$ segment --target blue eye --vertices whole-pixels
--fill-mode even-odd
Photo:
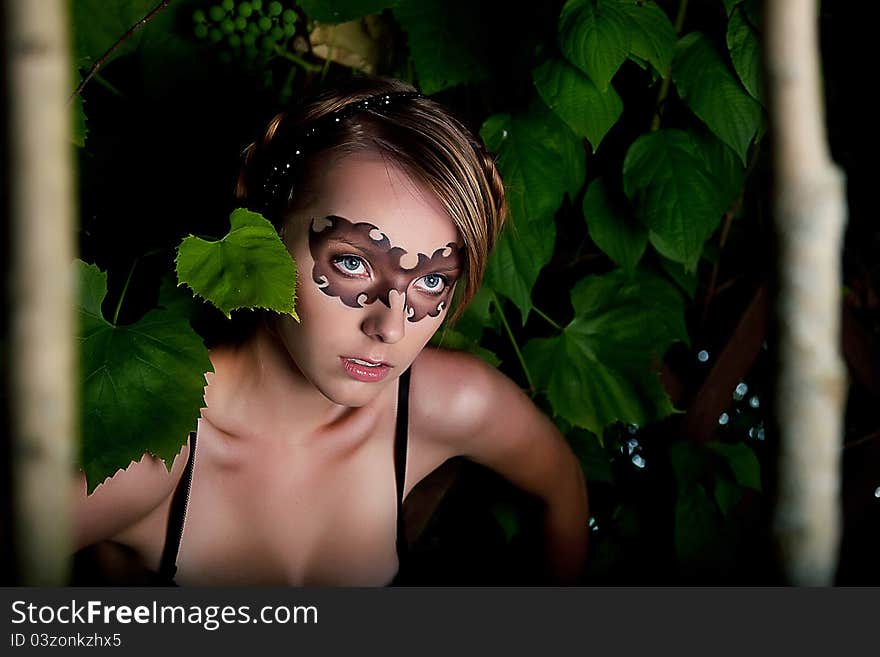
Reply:
[[[360,259],[352,256],[348,256],[342,259],[342,263],[345,268],[350,271],[356,271],[361,265]]]
[[[348,276],[361,277],[370,276],[365,261],[360,257],[352,255],[342,255],[333,259],[334,266],[342,273]]]
[[[437,295],[441,294],[446,290],[447,282],[445,278],[438,274],[429,274],[417,280],[415,286],[417,289],[428,294]]]

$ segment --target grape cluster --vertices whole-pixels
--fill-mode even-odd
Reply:
[[[293,9],[284,7],[280,1],[247,0],[239,2],[232,0],[222,0],[218,4],[211,6],[206,10],[198,9],[193,12],[194,34],[198,39],[206,39],[215,44],[226,46],[224,59],[231,59],[231,55],[244,56],[250,60],[270,57],[286,50],[286,42],[295,35],[298,16]]]

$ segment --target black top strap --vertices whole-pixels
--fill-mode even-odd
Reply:
[[[190,491],[196,451],[196,432],[191,432],[189,436],[190,442],[190,451],[186,468],[175,490],[171,504],[166,532],[166,539],[157,576],[157,584],[173,586],[177,568],[176,562],[182,536]],[[408,436],[410,373],[409,368],[400,375],[398,386],[398,397],[394,447],[394,461],[397,498],[397,527],[396,548],[399,564],[402,564],[407,552],[403,508]]]
[[[157,578],[160,585],[174,585],[174,579],[177,569],[177,557],[182,536],[191,485],[196,449],[196,432],[190,432],[189,436],[190,444],[190,451],[186,467],[176,488],[172,499],[166,532],[166,538]]]
[[[397,489],[397,534],[396,547],[399,564],[403,563],[407,550],[404,521],[403,506],[408,436],[410,373],[409,367],[399,377],[396,425],[394,448],[395,474]]]

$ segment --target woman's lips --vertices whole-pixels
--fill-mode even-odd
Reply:
[[[343,368],[350,377],[356,380],[364,382],[376,382],[385,378],[392,367],[384,362],[377,363],[366,359],[361,359],[353,357],[341,357]]]

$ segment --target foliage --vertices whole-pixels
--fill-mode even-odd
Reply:
[[[236,209],[229,190],[239,151],[279,105],[335,76],[357,74],[312,53],[307,40],[314,22],[335,23],[372,16],[395,35],[383,74],[405,78],[460,112],[494,153],[508,193],[511,219],[491,257],[483,288],[458,324],[438,332],[434,343],[473,351],[517,381],[554,419],[577,452],[596,498],[593,522],[599,538],[590,576],[612,573],[650,526],[631,494],[646,459],[669,468],[672,497],[650,500],[676,529],[667,544],[682,572],[711,558],[707,545],[730,532],[745,490],[760,490],[760,468],[752,447],[738,434],[696,450],[667,433],[688,400],[672,397],[665,380],[675,348],[688,352],[711,289],[728,230],[733,240],[765,127],[759,61],[760,23],[755,1],[708,0],[691,21],[671,0],[577,0],[535,4],[513,11],[499,1],[347,0],[285,2],[180,0],[125,43],[84,92],[89,129],[81,155],[83,177],[81,251],[110,272],[110,301],[120,300],[124,271],[151,251],[166,254],[136,279],[126,302],[129,324],[106,323],[100,312],[105,280],[95,267],[80,267],[89,295],[83,305],[85,394],[84,461],[91,487],[147,450],[170,462],[198,415],[203,373],[211,367],[188,321],[208,340],[218,323],[199,323],[172,283],[183,283],[234,320],[240,307],[293,312],[291,264],[272,228],[259,216]],[[153,3],[74,1],[74,22],[80,74],[152,7]],[[126,223],[143,231],[137,243],[121,238]],[[221,235],[231,212],[232,230],[211,243],[191,235]],[[167,278],[177,248],[177,281]],[[504,535],[518,532],[505,513]],[[128,162],[136,175],[122,177]]]
[[[671,341],[687,339],[679,294],[666,282],[650,274],[640,274],[631,279],[620,270],[605,275],[588,277],[578,282],[570,295],[576,316],[557,337],[532,339],[525,347],[524,355],[538,389],[546,392],[555,413],[572,424],[599,434],[608,425],[618,421],[642,425],[664,418],[674,411],[656,373],[652,373],[652,357],[665,353]]]
[[[584,172],[584,152],[572,132],[542,104],[535,102],[530,110],[519,115],[495,114],[483,123],[481,134],[490,150],[498,152],[497,165],[505,182],[513,227],[505,232],[492,255],[486,276],[488,284],[495,290],[512,300],[518,307],[524,324],[531,308],[531,290],[541,269],[550,259],[553,253],[555,234],[554,214],[566,194],[574,195],[582,183]]]
[[[231,310],[261,308],[296,317],[294,306],[296,275],[295,263],[270,222],[257,213],[239,207],[232,214],[230,232],[220,240],[212,242],[191,235],[183,240],[178,248],[176,270],[179,282],[188,285],[196,295],[209,301],[229,318]]]
[[[165,309],[153,309],[136,323],[124,326],[108,322],[103,316],[101,305],[106,293],[107,276],[96,267],[77,260],[76,267],[80,289],[79,318],[81,346],[82,388],[82,463],[87,479],[89,492],[119,469],[123,469],[147,452],[164,460],[169,468],[185,437],[193,430],[203,401],[204,373],[212,370],[202,339],[191,329],[186,319]]]

